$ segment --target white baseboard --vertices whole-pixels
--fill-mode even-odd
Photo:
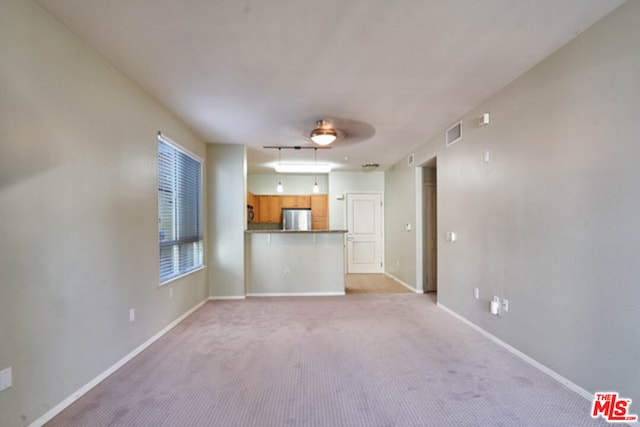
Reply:
[[[453,316],[459,319],[483,335],[531,365],[578,394],[591,402],[594,400],[594,394],[586,390],[549,368],[503,341],[493,335],[452,310],[438,302],[437,306]]]
[[[271,297],[294,296],[343,296],[347,294],[343,291],[341,292],[305,292],[293,293],[295,292],[289,293],[250,293],[246,295],[249,297]]]
[[[388,272],[384,272],[385,275],[392,279],[396,281],[408,289],[415,293],[422,293],[422,291],[416,289]]]
[[[29,427],[40,427],[42,426],[93,388],[159,339],[167,333],[183,320],[204,304],[206,300],[199,303],[157,333],[135,349],[88,383],[83,386],[29,425]]]
[[[242,296],[215,296],[209,297],[209,300],[213,301],[216,300],[242,300],[246,298],[244,295],[240,295]]]

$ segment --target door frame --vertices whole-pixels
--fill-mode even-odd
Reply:
[[[382,274],[386,274],[385,249],[385,222],[384,218],[385,210],[385,200],[383,191],[350,191],[348,192],[344,192],[344,197],[345,205],[343,222],[345,225],[345,230],[348,226],[349,205],[348,205],[349,195],[380,195],[382,205],[381,206],[380,214],[381,234],[380,238],[381,250],[381,259],[382,267],[381,265]],[[347,237],[348,233],[345,236],[345,271],[348,275],[349,254]]]
[[[437,173],[437,156],[436,156],[421,164],[416,166],[415,180],[416,212],[416,283],[418,293],[419,292],[425,293],[424,285],[426,270],[423,265],[425,248],[424,241],[426,237],[425,225],[427,212],[424,203],[425,196],[424,185],[424,168],[431,167],[435,168]],[[436,221],[437,225],[436,232],[436,237],[438,240],[436,255],[438,265],[440,261],[440,251],[439,236],[440,224],[438,212],[439,208],[438,180],[436,178]],[[438,276],[440,270],[437,265],[436,270]],[[435,282],[439,284],[439,278]]]
[[[437,239],[438,235],[437,228],[437,182],[428,182],[422,184],[423,198],[423,212],[424,216],[423,223],[423,251],[423,270],[424,274],[423,281],[423,292],[437,292],[437,260],[438,248]],[[435,241],[433,249],[435,253],[429,253],[431,248],[429,238]],[[430,204],[429,196],[431,191],[434,193],[434,204]],[[431,227],[433,231],[433,234],[430,229],[431,221],[435,223],[435,227]],[[434,283],[430,283],[432,272]],[[429,259],[433,257],[436,259]]]

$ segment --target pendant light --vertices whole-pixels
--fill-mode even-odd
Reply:
[[[315,177],[315,182],[312,191],[315,194],[319,193],[319,187],[317,181],[317,174]],[[314,165],[317,165],[317,148],[314,148]]]
[[[280,176],[278,176],[279,180],[276,188],[276,192],[279,193],[283,193],[284,190],[281,181]],[[279,157],[278,161],[278,165],[280,165],[281,161],[281,148],[278,148],[278,153]]]

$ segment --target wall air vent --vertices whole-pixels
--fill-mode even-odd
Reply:
[[[447,128],[446,135],[446,146],[449,146],[461,139],[461,134],[462,122],[459,122],[448,129]]]

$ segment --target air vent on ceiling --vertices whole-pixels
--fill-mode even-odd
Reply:
[[[446,146],[449,146],[461,139],[461,132],[462,122],[459,122],[448,129],[447,128],[446,135]]]

